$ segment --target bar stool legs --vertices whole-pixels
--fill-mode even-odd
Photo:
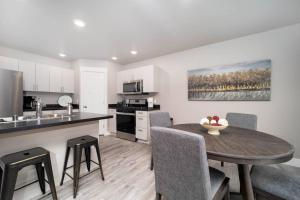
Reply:
[[[81,162],[82,150],[81,146],[77,145],[75,145],[74,150],[74,159],[73,176],[73,197],[76,198],[77,193],[79,184],[80,168]]]
[[[85,147],[84,150],[85,150],[86,162],[87,168],[90,173],[90,169],[91,157],[91,148],[89,147]]]
[[[12,200],[14,192],[14,190],[17,178],[18,170],[16,169],[10,168],[8,168],[4,170],[2,179],[1,196],[0,200]]]
[[[101,159],[99,146],[98,145],[94,145],[96,149],[98,161],[101,174],[102,180],[104,181],[105,180],[102,167]]]
[[[0,158],[1,176],[0,175],[1,180],[0,189],[1,189],[0,194],[0,200],[12,200],[14,192],[15,191],[23,188],[38,181],[41,190],[44,195],[46,193],[45,184],[45,170],[47,175],[48,181],[51,191],[53,200],[57,200],[57,196],[53,174],[51,162],[50,155],[49,151],[41,147],[37,147],[35,148],[26,150],[6,155]],[[36,169],[38,180],[23,186],[16,189],[15,188],[18,172],[25,167],[29,166],[34,165]]]
[[[67,147],[65,157],[63,171],[61,180],[60,185],[61,187],[63,184],[64,178],[66,173],[67,165],[69,157],[70,151],[71,148],[69,147]]]
[[[89,173],[88,173],[82,176],[85,176],[95,171],[100,169],[101,176],[103,181],[105,180],[104,177],[101,160],[99,144],[98,143],[98,139],[94,137],[90,136],[86,135],[88,136],[84,136],[68,140],[67,144],[67,148],[65,156],[64,166],[61,180],[60,185],[63,185],[64,180],[65,176],[66,175],[73,179],[73,197],[76,198],[79,186],[80,172],[81,164],[82,162],[86,162],[87,169]],[[92,160],[91,159],[91,147],[94,146],[96,150],[98,161],[98,163]],[[73,158],[73,166],[68,166],[68,161],[71,147],[74,151]],[[91,171],[91,162],[92,162],[100,167]],[[73,178],[69,173],[68,175],[67,169],[71,168],[72,167],[73,167]],[[86,159],[85,161],[81,161],[83,150],[84,150],[85,155]]]
[[[58,199],[57,196],[55,185],[55,184],[52,168],[50,156],[48,153],[47,157],[44,162],[45,164],[45,170],[47,175],[48,181],[52,195],[53,200],[57,200]]]
[[[40,185],[40,188],[43,194],[47,193],[46,192],[45,187],[45,177],[44,166],[43,168],[42,163],[39,163],[35,165],[37,173],[39,185]]]

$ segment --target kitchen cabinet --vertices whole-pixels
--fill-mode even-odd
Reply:
[[[122,71],[118,72],[117,77],[117,93],[123,93],[123,83],[125,82],[129,82],[135,80],[143,80],[143,92],[146,93],[154,93],[159,92],[159,73],[158,68],[152,65],[147,65],[149,66],[145,66],[127,70]]]
[[[36,91],[45,92],[49,92],[50,90],[50,72],[51,66],[46,65],[42,64],[36,64],[36,87],[37,87]]]
[[[50,70],[49,78],[50,84],[50,92],[53,92],[58,93],[62,92],[62,88],[61,84],[62,80],[62,75],[61,70],[57,67],[52,67]]]
[[[75,79],[74,70],[58,67],[37,63],[30,61],[19,60],[12,58],[0,56],[0,69],[16,70],[17,71],[23,72],[23,90],[26,91],[44,92],[67,93],[74,93],[75,89]]]
[[[70,69],[66,69],[57,67],[52,67],[50,71],[50,92],[63,93],[74,93],[74,71]]]
[[[151,142],[150,131],[150,123],[149,114],[152,112],[157,112],[158,110],[156,111],[136,111],[136,138],[140,141],[144,142],[149,143]]]
[[[0,69],[2,69],[13,70],[18,71],[18,61],[17,59],[1,56],[0,57]]]
[[[34,62],[26,61],[22,61],[20,59],[18,63],[19,67],[19,71],[22,72],[23,72],[23,90],[26,91],[35,91],[37,90],[36,83],[36,73],[35,69],[36,67]]]
[[[69,69],[61,69],[62,73],[61,74],[61,82],[62,92],[67,93],[74,93],[75,91],[75,86],[74,88],[75,82],[75,74],[73,70]]]
[[[108,114],[113,116],[113,118],[110,118],[108,121],[108,129],[110,133],[117,133],[116,124],[116,109],[109,109],[108,112]]]

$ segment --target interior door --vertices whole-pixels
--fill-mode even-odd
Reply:
[[[81,96],[82,94],[81,110],[84,112],[94,113],[101,114],[105,114],[106,112],[106,107],[105,103],[106,95],[106,80],[105,73],[103,72],[82,71],[81,74],[82,79],[81,86]],[[106,131],[106,122],[103,121],[105,120],[100,120],[99,126],[100,130],[100,134],[104,134]]]

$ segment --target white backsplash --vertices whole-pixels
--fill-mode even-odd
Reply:
[[[36,92],[24,92],[24,96],[35,96],[39,98],[41,98],[42,102],[45,104],[57,104],[58,98],[63,95],[68,95],[72,97],[73,99],[73,95],[71,94],[58,93]],[[76,103],[75,101],[74,103]]]

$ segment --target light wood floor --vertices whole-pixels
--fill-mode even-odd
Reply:
[[[155,196],[154,173],[149,169],[151,150],[148,144],[135,143],[128,141],[119,139],[111,136],[100,137],[100,145],[105,181],[101,180],[99,171],[80,179],[79,191],[76,200],[154,200]],[[210,165],[226,171],[227,176],[231,176],[231,190],[235,191],[239,190],[238,186],[237,170],[235,166],[230,164],[225,163],[225,168],[220,168],[220,162],[210,161]],[[72,182],[68,181],[61,187],[57,188],[58,196],[60,200],[73,200],[72,186]],[[51,195],[41,198],[43,200],[52,200]],[[84,164],[81,168],[86,168]]]

